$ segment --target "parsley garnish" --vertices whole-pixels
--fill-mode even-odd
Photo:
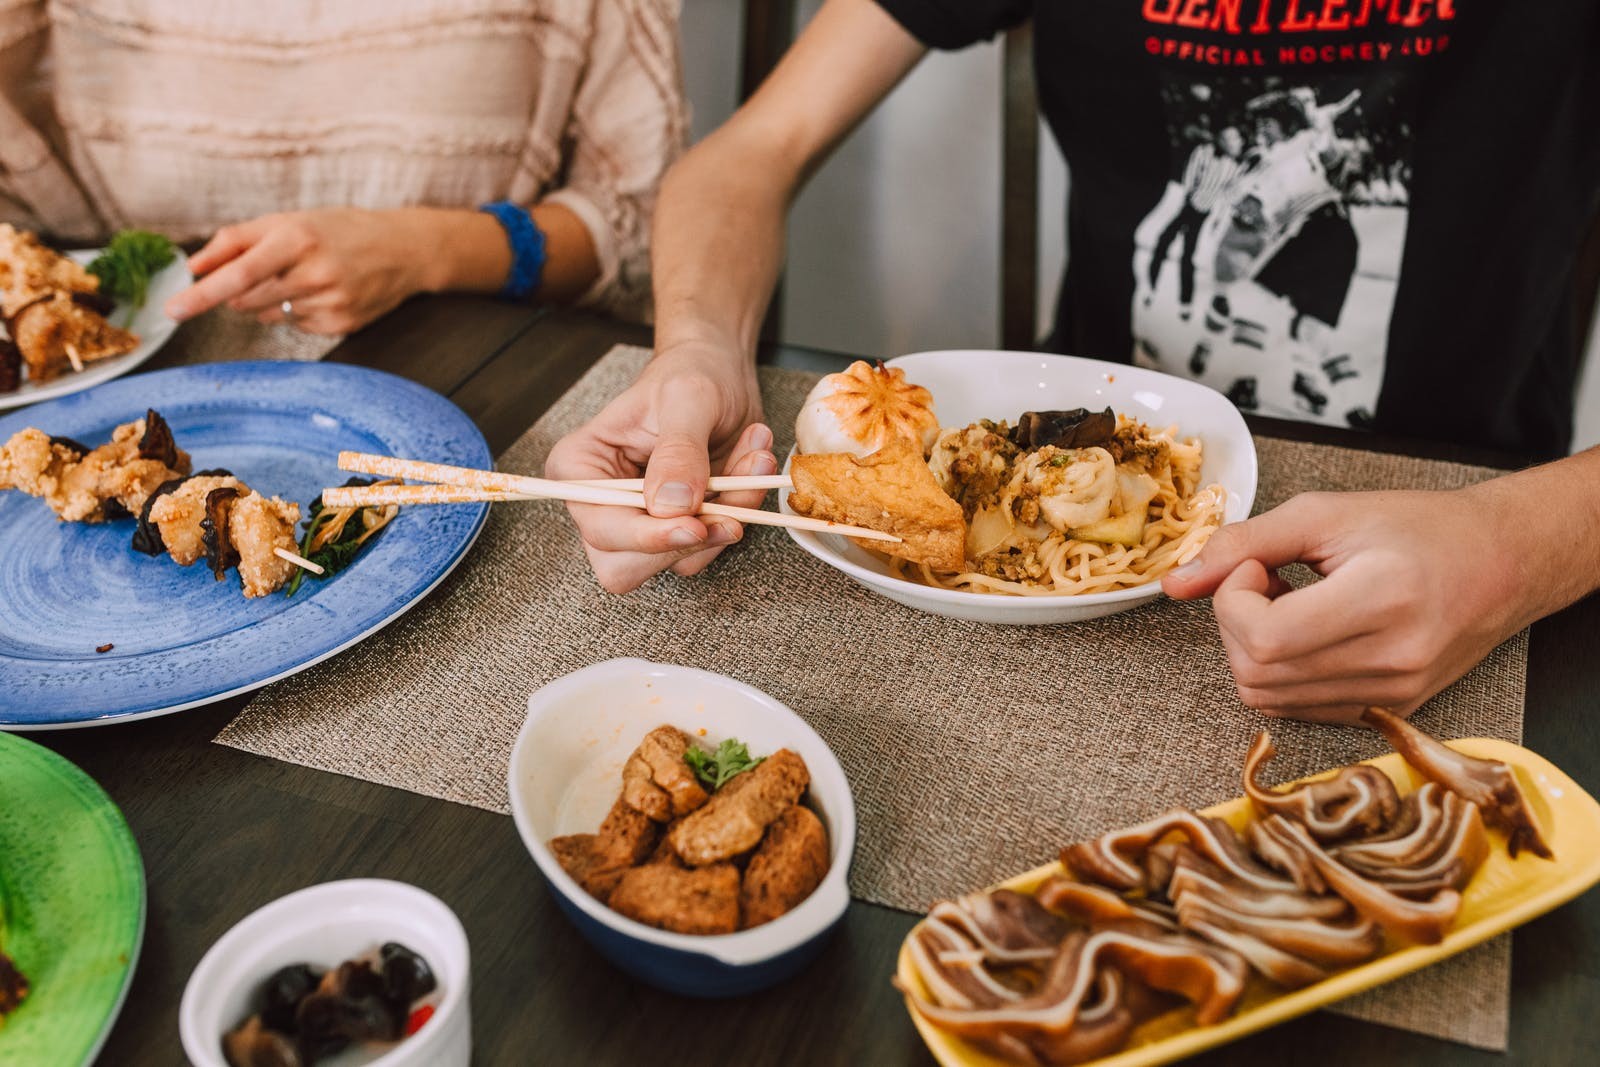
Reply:
[[[730,738],[721,742],[713,754],[693,745],[685,751],[684,758],[699,779],[714,792],[734,777],[759,765],[766,757],[751,758],[745,743]]]
[[[151,277],[174,261],[176,249],[172,242],[162,235],[142,230],[124,230],[113,236],[105,250],[88,265],[87,270],[100,280],[100,291],[136,310],[145,306]]]

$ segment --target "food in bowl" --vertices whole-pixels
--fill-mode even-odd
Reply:
[[[903,370],[857,360],[844,371],[824,376],[806,397],[795,425],[797,446],[801,452],[811,454],[838,453],[863,457],[881,449],[892,440],[903,438],[916,442],[924,453],[932,446],[940,431],[931,391],[907,381]]]
[[[1459,753],[1380,708],[1364,716],[1426,783],[1402,797],[1394,779],[1372,765],[1355,765],[1281,790],[1261,783],[1261,770],[1276,752],[1263,730],[1244,760],[1243,788],[1254,818],[1243,825],[1181,809],[1061,850],[1059,867],[1028,893],[1002,888],[935,905],[906,941],[912,981],[899,983],[912,1010],[925,1022],[1007,1060],[1029,1064],[1075,1063],[1111,1054],[1127,1045],[1141,1025],[1187,1001],[1200,1027],[1227,1019],[1242,1002],[1259,1003],[1283,990],[1304,988],[1409,944],[1438,944],[1461,913],[1463,892],[1495,848],[1485,827],[1501,831],[1511,860],[1524,850],[1551,859],[1546,834],[1508,764]]]
[[[893,575],[937,588],[1025,596],[1062,596],[1105,592],[1148,584],[1195,557],[1222,521],[1227,496],[1221,485],[1200,483],[1203,447],[1198,438],[1181,438],[1177,427],[1156,428],[1111,410],[1024,411],[1014,424],[990,419],[938,430],[930,445],[921,424],[893,413],[908,405],[901,392],[883,388],[874,393],[835,392],[827,398],[854,397],[849,420],[832,433],[800,432],[812,414],[809,405],[796,427],[800,448],[789,467],[794,486],[788,504],[798,514],[880,530],[902,538],[899,544],[856,542],[887,559]],[[819,454],[806,451],[807,440],[836,444],[841,435],[860,440],[861,447]]]
[[[400,943],[390,941],[375,952],[321,972],[307,963],[290,964],[272,973],[254,994],[254,1012],[221,1038],[222,1051],[230,1067],[308,1067],[355,1044],[393,1044],[419,1031],[431,1017],[438,1003],[438,982],[431,967],[420,955]]]
[[[560,864],[586,892],[625,917],[663,930],[694,935],[728,934],[766,924],[798,906],[820,885],[829,868],[829,839],[820,818],[802,803],[811,778],[803,757],[784,747],[765,757],[751,758],[746,745],[728,738],[712,753],[697,746],[685,731],[666,723],[650,731],[623,765],[622,790],[596,833],[556,836],[548,845]]]

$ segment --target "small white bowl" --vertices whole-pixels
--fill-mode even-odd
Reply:
[[[468,1067],[471,1054],[469,995],[469,950],[465,931],[452,911],[433,895],[406,883],[376,879],[353,879],[316,885],[281,897],[245,917],[220,938],[200,961],[187,984],[180,1007],[179,1024],[184,1049],[194,1067],[227,1067],[222,1051],[222,1036],[250,1016],[258,987],[280,967],[303,962],[329,969],[393,940],[417,952],[436,974],[441,998],[433,1015],[418,1031],[377,1055],[351,1050],[323,1062],[340,1065],[369,1064],[373,1067]]]
[[[569,674],[535,691],[510,759],[509,792],[514,819],[524,842],[569,918],[602,953],[627,972],[660,988],[695,996],[733,996],[774,984],[798,970],[818,952],[848,906],[847,876],[856,834],[854,802],[841,766],[821,738],[790,709],[755,688],[708,671],[618,658]],[[661,724],[673,724],[711,748],[730,736],[746,743],[755,756],[786,747],[801,755],[810,771],[809,801],[829,832],[830,870],[813,894],[789,913],[753,929],[725,935],[697,936],[659,930],[624,917],[585,892],[562,868],[546,843],[555,836],[595,831],[621,791],[621,767],[645,734]]]
[[[905,355],[888,361],[888,366],[903,369],[908,381],[931,390],[941,428],[962,427],[983,418],[1013,422],[1025,411],[1109,407],[1160,428],[1176,424],[1182,437],[1199,437],[1203,445],[1202,484],[1220,483],[1226,491],[1224,524],[1248,518],[1257,488],[1257,459],[1251,435],[1236,407],[1217,391],[1194,381],[1128,365],[1050,354],[1002,351],[954,350]],[[841,536],[788,529],[789,535],[808,553],[892,600],[923,611],[975,622],[1016,625],[1069,623],[1130,610],[1161,595],[1159,582],[1100,594],[1017,596],[930,587],[895,576],[883,562]],[[792,514],[786,489],[779,494],[780,511]]]

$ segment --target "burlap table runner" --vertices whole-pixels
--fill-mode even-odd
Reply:
[[[263,325],[251,317],[220,307],[181,324],[172,337],[141,369],[154,370],[190,364],[248,360],[320,361],[343,337],[310,334],[284,324]]]
[[[355,649],[265,690],[218,738],[218,742],[273,757],[497,811],[508,811],[505,767],[530,691],[561,675],[610,657],[636,656],[717,670],[759,687],[793,707],[826,739],[845,767],[858,807],[860,830],[851,888],[862,899],[912,911],[1048,861],[1059,846],[1178,805],[1203,806],[1237,795],[1243,754],[1261,719],[1238,703],[1208,605],[1167,602],[1076,626],[1023,629],[977,625],[921,614],[870,593],[795,547],[780,529],[751,527],[744,543],[696,581],[662,577],[627,598],[604,594],[587,570],[576,534],[556,504],[532,503],[496,508],[471,555],[425,604]],[[1338,1008],[1353,1015],[1484,1047],[1505,1048],[1509,991],[1509,942],[1504,938]],[[1261,509],[1308,488],[1456,487],[1486,476],[1484,470],[1356,451],[1261,439]],[[1526,635],[1515,638],[1417,715],[1437,735],[1520,738],[1526,661]],[[624,348],[613,351],[499,459],[502,470],[538,473],[551,446],[632,380],[648,353]],[[1365,731],[1275,722],[1278,779],[1380,754],[1386,746]],[[764,368],[761,382],[779,443],[815,377]]]

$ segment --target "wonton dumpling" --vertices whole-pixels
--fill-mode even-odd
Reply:
[[[916,443],[924,456],[940,434],[931,392],[906,381],[904,370],[856,361],[845,371],[825,376],[809,394],[795,423],[797,447],[802,454],[849,454],[862,458],[877,451],[890,441],[899,437]]]

